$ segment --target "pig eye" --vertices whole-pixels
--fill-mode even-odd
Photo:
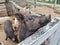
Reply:
[[[30,17],[29,20],[32,20],[34,18]]]

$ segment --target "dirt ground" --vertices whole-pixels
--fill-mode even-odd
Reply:
[[[60,17],[60,15],[55,13],[54,14],[54,10],[45,6],[43,6],[43,7],[31,9],[31,11],[42,14],[46,15],[51,14],[52,18],[59,17]],[[5,38],[5,34],[3,30],[3,25],[0,25],[0,41],[4,43],[4,45],[15,45],[17,44],[8,39],[6,42]]]
[[[51,8],[44,6],[36,8],[33,9],[33,8],[30,10],[39,14],[47,15],[51,14],[51,16],[54,20],[55,17],[60,17],[60,12],[59,14],[55,13],[55,10]]]

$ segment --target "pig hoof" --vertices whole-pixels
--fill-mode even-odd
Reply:
[[[7,40],[7,39],[8,38],[4,39]]]

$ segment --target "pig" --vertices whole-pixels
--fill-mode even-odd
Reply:
[[[14,33],[14,28],[13,30],[12,22],[10,20],[6,20],[4,23],[4,31],[6,35],[6,39],[5,40],[9,39],[8,38],[14,42],[18,43],[18,41],[17,37]]]
[[[19,41],[21,42],[22,41],[33,34],[34,33],[40,28],[41,28],[46,25],[51,21],[51,15],[46,16],[44,15],[39,16],[33,15],[29,15],[25,17],[24,16],[24,15],[16,13],[15,16],[21,25],[19,25],[19,30],[18,28],[19,32]]]

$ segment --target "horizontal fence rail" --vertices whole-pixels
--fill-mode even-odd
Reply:
[[[0,4],[0,17],[7,16],[7,13],[5,4],[3,3],[4,4]],[[1,2],[0,1],[0,3],[1,3]]]
[[[2,2],[5,2],[5,0],[0,0],[0,4]]]
[[[0,17],[0,24],[3,24],[6,20],[10,20],[10,17]]]

